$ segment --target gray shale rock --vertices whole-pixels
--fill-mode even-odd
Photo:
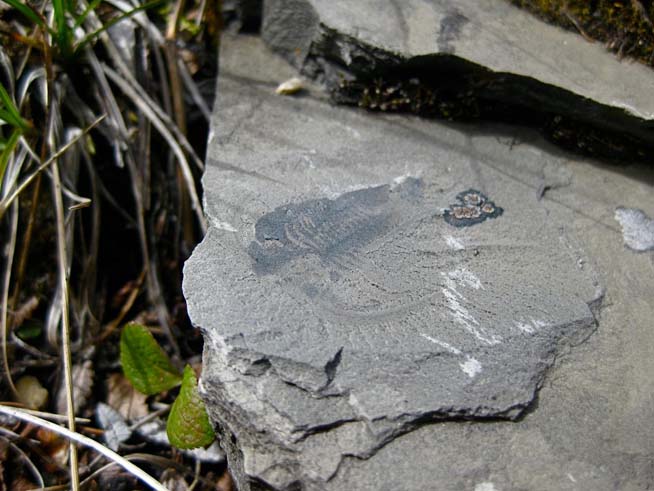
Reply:
[[[373,75],[379,77],[399,71],[407,73],[419,66],[422,76],[433,77],[438,85],[455,72],[475,73],[484,82],[473,88],[479,98],[565,116],[616,132],[625,132],[649,142],[653,138],[654,100],[650,95],[654,86],[654,77],[650,68],[628,60],[621,60],[606,51],[600,43],[589,43],[578,35],[548,24],[502,0],[282,0],[266,0],[263,11],[262,37],[272,49],[283,55],[306,74],[335,89],[341,80]]]
[[[264,53],[254,40],[234,44],[226,40],[204,179],[205,207],[211,229],[184,268],[184,290],[191,319],[205,334],[204,369],[201,384],[211,418],[218,423],[230,466],[240,490],[261,489],[289,490],[386,489],[375,455],[392,441],[410,442],[400,459],[416,469],[404,489],[421,489],[424,442],[411,440],[416,430],[443,420],[516,419],[533,404],[539,387],[562,345],[578,344],[595,330],[594,308],[603,295],[588,260],[565,233],[566,224],[551,217],[534,190],[500,169],[508,162],[517,167],[551,167],[553,157],[528,146],[520,153],[498,138],[485,138],[479,147],[469,135],[453,128],[411,118],[373,115],[333,106],[313,95],[295,98],[274,96],[274,87],[292,73]],[[345,483],[334,478],[347,459],[368,461],[374,474]]]

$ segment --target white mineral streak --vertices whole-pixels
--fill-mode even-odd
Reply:
[[[210,217],[211,224],[217,229],[232,232],[237,232],[238,230],[229,223],[227,222],[221,221],[212,217]]]
[[[458,349],[445,342],[442,341],[434,338],[423,333],[421,333],[421,336],[426,339],[433,343],[438,345],[450,352],[456,355],[460,355],[462,354],[461,350]]]
[[[475,486],[474,491],[499,491],[494,485],[492,482],[481,482],[483,483],[479,483]]]
[[[453,271],[448,273],[448,277],[454,280],[456,280],[461,284],[471,287],[475,289],[483,289],[482,283],[477,276],[473,273],[464,268],[458,268]]]
[[[516,326],[523,332],[528,334],[532,334],[541,328],[547,326],[547,322],[537,319],[531,319],[529,321],[516,321]]]
[[[451,249],[456,250],[463,250],[466,248],[465,247],[461,241],[451,235],[447,235],[443,238],[445,238],[446,243]]]
[[[482,365],[474,358],[466,355],[466,361],[459,363],[459,366],[463,372],[471,378],[472,378],[482,371]],[[455,355],[459,356],[463,355],[462,351],[443,341],[434,338],[421,332],[421,336],[431,342],[438,345]]]
[[[457,269],[446,274],[441,273],[445,280],[445,287],[441,289],[445,297],[454,321],[462,326],[479,340],[489,345],[497,344],[501,342],[501,338],[495,335],[490,335],[486,334],[478,321],[462,303],[468,301],[457,289],[458,286],[469,287],[477,290],[484,288],[477,276],[470,272],[464,269]]]
[[[408,179],[415,179],[419,177],[416,175],[410,174],[408,173],[394,178],[393,181],[391,185],[391,189],[395,189],[395,188],[403,183]]]

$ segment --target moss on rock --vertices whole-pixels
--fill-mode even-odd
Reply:
[[[620,1],[598,0],[509,0],[514,4],[535,14],[548,22],[578,32],[587,39],[604,43],[608,49],[621,57],[629,56],[651,66],[654,61],[654,6],[652,0],[624,0]]]

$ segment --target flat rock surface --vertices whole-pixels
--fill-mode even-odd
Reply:
[[[381,115],[331,106],[311,86],[297,99],[274,95],[275,86],[295,73],[264,50],[256,38],[225,39],[217,101],[204,179],[205,207],[211,230],[185,266],[184,289],[191,319],[206,334],[202,387],[239,489],[473,489],[480,491],[511,489],[642,489],[654,481],[652,411],[654,355],[653,308],[654,274],[651,252],[637,254],[624,246],[616,208],[634,208],[653,216],[652,171],[604,168],[553,150],[529,133],[471,126],[449,126],[407,117]]]
[[[619,130],[629,127],[642,137],[652,137],[651,128],[638,123],[654,119],[654,100],[650,97],[654,84],[651,69],[638,63],[619,59],[605,50],[601,43],[589,43],[577,34],[547,24],[503,0],[364,0],[353,2],[346,0],[269,0],[264,7],[262,36],[271,47],[313,76],[334,83],[349,73],[356,75],[386,65],[418,60],[426,66],[448,57],[464,60],[498,75],[488,90],[490,96],[572,116]]]

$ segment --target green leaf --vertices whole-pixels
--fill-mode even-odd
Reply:
[[[215,438],[215,434],[207,414],[206,409],[197,389],[197,380],[193,369],[188,364],[184,370],[183,380],[180,392],[171,409],[167,423],[167,434],[171,445],[181,449],[189,449],[206,446],[212,443]]]
[[[159,345],[147,328],[139,324],[131,323],[124,327],[121,334],[120,347],[120,360],[125,375],[139,392],[149,395],[155,394],[169,389],[179,384],[181,380],[179,373],[173,365],[167,355]]]
[[[23,323],[23,325],[16,330],[16,334],[20,339],[24,340],[28,340],[36,338],[40,336],[43,330],[42,325],[38,322],[34,320],[28,320]]]

